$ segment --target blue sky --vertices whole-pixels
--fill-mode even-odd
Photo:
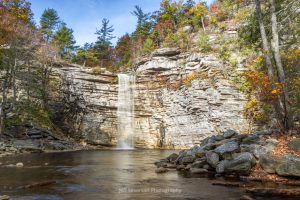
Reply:
[[[61,19],[66,23],[68,27],[74,29],[74,35],[78,45],[82,45],[87,42],[91,43],[96,41],[96,37],[95,33],[97,28],[100,29],[101,25],[101,20],[105,18],[109,19],[115,30],[114,35],[117,37],[114,42],[121,36],[127,32],[130,33],[134,31],[136,24],[136,17],[131,14],[135,5],[140,5],[145,12],[152,12],[159,9],[159,7],[161,0],[28,0],[31,2],[35,20],[38,24],[41,15],[46,8],[54,8],[58,13]],[[212,0],[208,0],[210,3]]]

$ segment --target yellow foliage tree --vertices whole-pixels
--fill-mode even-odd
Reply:
[[[204,18],[205,16],[208,12],[208,10],[205,4],[203,3],[199,3],[195,5],[195,6],[190,9],[188,13],[193,16],[194,16],[194,20],[198,22],[201,21],[202,27],[205,32]]]

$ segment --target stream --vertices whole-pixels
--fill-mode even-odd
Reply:
[[[85,151],[39,154],[20,155],[12,157],[1,158],[0,177],[0,195],[9,195],[12,199],[21,200],[57,200],[66,199],[75,200],[124,199],[138,199],[136,200],[159,199],[196,199],[211,200],[224,199],[228,200],[239,199],[243,194],[243,189],[218,186],[213,186],[208,178],[193,178],[177,172],[176,170],[163,174],[156,174],[155,169],[154,162],[168,155],[175,151],[146,150],[122,151],[104,150],[106,151]],[[27,188],[23,186],[52,180],[54,183],[38,187]],[[24,167],[19,168],[13,167],[3,167],[6,165],[19,163],[18,162],[24,163]]]

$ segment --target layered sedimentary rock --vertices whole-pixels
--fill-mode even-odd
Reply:
[[[247,131],[248,123],[243,114],[245,99],[244,95],[238,91],[232,82],[231,77],[229,65],[223,62],[213,54],[207,55],[195,52],[181,53],[178,49],[166,48],[157,50],[149,57],[142,59],[136,64],[134,74],[136,74],[135,97],[135,143],[137,147],[148,148],[184,148],[198,144],[209,135],[229,129],[233,129],[243,132]],[[63,84],[64,98],[69,107],[66,113],[73,113],[68,119],[70,124],[76,124],[70,128],[77,137],[92,143],[107,145],[115,145],[117,140],[117,118],[116,114],[117,108],[117,79],[115,75],[105,73],[98,75],[92,74],[91,69],[76,67],[66,67],[59,70],[67,84]]]
[[[248,122],[243,116],[243,109],[245,101],[245,97],[233,85],[225,73],[228,69],[226,64],[212,54],[208,56],[200,53],[190,53],[180,54],[174,49],[159,49],[159,53],[154,52],[149,60],[138,66],[136,71],[138,79],[136,108],[138,117],[136,120],[138,125],[137,132],[142,133],[138,141],[143,141],[147,144],[162,146],[166,147],[183,148],[195,144],[199,144],[201,140],[215,132],[219,132],[228,129],[233,128],[242,132],[246,132]]]

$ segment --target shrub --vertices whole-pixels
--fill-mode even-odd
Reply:
[[[98,66],[96,68],[95,66],[92,70],[92,74],[97,75],[104,73],[106,70],[105,68],[102,68]]]
[[[207,34],[203,32],[200,35],[200,36],[197,42],[198,47],[203,51],[207,52],[207,51],[211,50],[211,47],[209,43],[209,38],[208,34]]]
[[[147,38],[143,45],[142,50],[142,55],[147,55],[151,53],[154,49],[154,44],[152,39],[151,38]]]

